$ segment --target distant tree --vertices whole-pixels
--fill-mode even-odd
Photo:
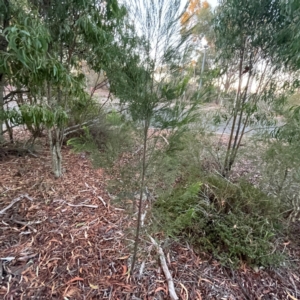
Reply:
[[[212,17],[213,16],[212,9],[210,5],[207,1],[191,0],[186,10],[181,18],[181,28],[182,26],[181,33],[183,34],[186,32],[191,31],[193,38],[193,42],[198,42],[205,38],[208,43],[211,44],[213,40],[213,36]]]
[[[247,127],[254,122],[259,122],[262,124],[266,121],[264,112],[260,110],[260,104],[264,102],[269,103],[275,100],[284,85],[280,76],[281,67],[272,62],[272,56],[269,50],[269,44],[281,23],[280,5],[282,1],[276,0],[251,1],[225,0],[220,2],[214,22],[214,27],[216,35],[216,45],[218,52],[219,72],[221,76],[226,76],[226,72],[230,70],[236,74],[236,81],[231,83],[231,87],[226,87],[227,95],[231,100],[231,118],[232,118],[230,134],[227,149],[222,167],[222,175],[227,177],[235,160]]]

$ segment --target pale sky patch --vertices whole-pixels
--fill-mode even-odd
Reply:
[[[213,9],[218,5],[218,0],[207,0],[210,5],[211,5]]]

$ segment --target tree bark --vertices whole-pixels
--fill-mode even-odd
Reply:
[[[61,148],[63,136],[63,132],[58,128],[54,125],[54,128],[49,128],[48,131],[48,135],[50,147],[50,151],[52,162],[52,169],[55,177],[58,178],[62,176],[62,159]],[[47,101],[49,106],[53,108],[52,98],[51,87],[49,82],[47,82]]]
[[[5,78],[5,74],[1,73],[0,76],[0,143],[3,139],[3,124],[2,115],[4,111],[4,96]],[[2,28],[2,32],[9,26],[10,10],[9,0],[4,0],[3,3],[3,9],[4,9],[3,13]],[[5,37],[1,34],[0,35],[0,52],[6,52],[7,50],[8,43]]]
[[[146,167],[147,169],[146,162],[147,143],[149,126],[149,122],[148,119],[145,123],[144,127],[143,148],[142,170],[141,183],[140,188],[139,205],[136,232],[133,255],[130,274],[133,274],[138,249],[140,230],[141,226],[142,206],[142,202],[145,185]]]
[[[4,141],[3,140],[3,124],[4,120],[2,118],[4,111],[4,79],[4,74],[0,74],[0,142]]]
[[[55,130],[50,130],[48,131],[50,147],[50,151],[52,160],[52,169],[55,177],[58,178],[62,176],[62,162],[61,145],[59,135],[59,129],[53,129]]]

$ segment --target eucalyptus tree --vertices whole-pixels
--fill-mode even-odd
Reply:
[[[300,58],[299,54],[300,50],[300,43],[299,30],[300,22],[299,18],[300,12],[300,1],[281,1],[280,10],[281,17],[279,25],[276,32],[274,32],[274,36],[269,45],[270,50],[273,56],[273,60],[279,64],[283,65],[290,71],[296,71],[300,69]]]
[[[300,179],[300,170],[299,166],[300,158],[299,154],[300,136],[299,126],[300,126],[300,101],[289,102],[290,98],[299,99],[299,92],[300,82],[299,78],[300,62],[300,38],[299,34],[300,18],[300,1],[281,1],[280,10],[281,16],[278,28],[269,44],[269,50],[272,55],[272,61],[283,69],[284,75],[290,79],[285,87],[289,92],[287,99],[283,103],[281,113],[284,118],[284,123],[280,125],[271,132],[269,148],[265,155],[266,167],[267,176],[264,177],[269,179],[265,187],[271,193],[282,199],[282,201],[286,206],[289,216],[290,221],[295,222],[300,220],[300,198],[298,190]]]
[[[79,102],[84,106],[88,106],[89,102],[89,98],[84,90],[84,77],[81,66],[82,61],[86,61],[92,67],[96,65],[95,61],[103,68],[108,61],[112,45],[115,39],[114,34],[119,22],[125,14],[124,10],[120,8],[116,0],[104,1],[88,0],[90,1],[76,0],[57,1],[31,0],[30,3],[37,8],[39,16],[43,19],[51,38],[48,49],[48,55],[53,58],[62,65],[67,74],[71,75],[72,83],[61,81],[53,86],[52,82],[46,79],[45,92],[48,106],[55,110],[58,106],[67,112],[71,110],[72,106]],[[60,150],[65,134],[65,127],[58,126],[54,126],[48,132],[55,173],[57,177],[61,176],[61,155]]]
[[[26,108],[6,114],[11,120],[21,122],[26,120],[27,124],[31,123],[36,125],[41,124],[47,128],[53,164],[53,170],[56,177],[60,177],[62,173],[61,163],[62,159],[60,150],[65,134],[67,119],[74,106],[86,107],[89,103],[89,98],[85,90],[84,77],[81,66],[81,61],[86,61],[90,66],[98,71],[105,68],[113,57],[110,50],[114,49],[113,55],[117,55],[118,44],[115,37],[116,30],[120,33],[123,18],[127,12],[120,6],[116,0],[105,1],[87,0],[46,1],[42,0],[14,1],[1,0],[1,5],[9,3],[9,14],[10,24],[1,33],[2,40],[7,41],[7,52],[2,52],[0,64],[1,73],[5,75],[11,85],[17,88],[16,93],[27,91],[28,98],[25,102]],[[33,99],[29,104],[28,99]],[[43,113],[39,113],[43,107]]]
[[[0,55],[4,52],[6,52],[8,43],[3,34],[4,30],[9,26],[10,16],[10,4],[8,0],[4,0],[0,1]],[[5,79],[5,75],[4,70],[0,69],[0,141],[1,141],[3,134],[3,123],[2,116],[4,112],[4,97]]]
[[[274,38],[276,30],[280,27],[282,15],[280,9],[281,0],[253,0],[255,1],[222,0],[217,10],[214,22],[214,26],[216,37],[216,46],[218,50],[218,54],[220,73],[223,77],[228,69],[235,71],[237,80],[230,87],[227,87],[227,97],[231,98],[231,113],[232,121],[229,139],[223,165],[222,172],[223,176],[228,176],[236,158],[239,149],[247,127],[252,123],[258,121],[262,123],[266,121],[265,114],[260,108],[261,103],[270,103],[276,99],[281,89],[285,85],[280,81],[285,81],[281,76],[282,69],[279,65],[272,63],[272,57],[269,45]]]
[[[185,9],[180,0],[154,0],[131,1],[127,0],[126,6],[140,40],[137,46],[132,47],[128,42],[125,46],[131,54],[130,58],[124,57],[122,62],[116,61],[111,63],[111,67],[108,73],[112,92],[119,98],[122,103],[126,103],[130,117],[142,131],[142,152],[139,182],[138,216],[131,270],[133,272],[135,264],[139,240],[141,217],[143,210],[143,198],[149,174],[150,160],[153,152],[150,148],[150,130],[174,129],[186,124],[190,120],[192,108],[188,109],[182,99],[189,78],[181,71],[186,61],[189,45],[189,35],[180,36],[180,19]]]
[[[50,70],[53,65],[52,61],[47,58],[47,50],[50,37],[46,28],[41,20],[39,20],[34,12],[30,12],[30,8],[26,1],[6,1],[2,0],[1,4],[7,7],[7,17],[9,20],[9,24],[7,23],[5,29],[3,26],[0,36],[5,45],[1,50],[0,63],[0,70],[2,79],[1,83],[1,93],[2,105],[7,103],[17,95],[19,96],[30,91],[32,96],[36,93],[43,81],[42,70],[46,68],[52,73]],[[1,120],[1,127],[4,120],[7,121],[6,114],[2,109]],[[9,86],[9,92],[5,93],[4,88]]]

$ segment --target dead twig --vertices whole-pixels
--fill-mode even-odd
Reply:
[[[103,203],[104,207],[108,208],[107,207],[107,204],[106,203],[101,196],[98,196],[98,199]]]
[[[0,193],[0,195],[2,195],[11,190],[10,188],[6,188],[6,190],[5,191]]]
[[[82,203],[78,204],[73,204],[69,203],[64,200],[60,199],[56,199],[58,200],[54,200],[53,202],[62,202],[62,204],[66,204],[71,207],[85,207],[94,208],[98,208],[98,205],[91,205]]]
[[[139,274],[139,278],[141,278],[145,267],[145,261],[143,261],[140,267]]]
[[[167,139],[161,134],[158,135],[165,141],[168,146],[169,144],[169,143]]]
[[[67,205],[73,207],[85,207],[94,208],[98,208],[98,205],[94,205],[82,204],[76,204],[78,205],[69,203],[66,202]]]
[[[148,205],[146,205],[145,211],[141,216],[141,225],[143,228],[145,219],[146,218]]]
[[[0,211],[0,215],[3,214],[16,203],[23,199],[24,198],[29,199],[27,200],[33,201],[33,199],[26,194],[25,194],[23,195],[22,195],[14,199],[7,207]]]
[[[164,253],[162,249],[157,243],[150,235],[149,237],[151,241],[156,247],[159,255],[161,266],[167,280],[169,293],[171,300],[177,300],[179,299],[175,291],[174,283],[170,272],[167,265]]]
[[[33,227],[30,225],[39,224],[43,222],[43,220],[36,221],[32,221],[26,222],[21,221],[11,218],[11,221],[17,224],[19,224],[29,228],[30,229],[34,232],[36,233],[38,231]]]

